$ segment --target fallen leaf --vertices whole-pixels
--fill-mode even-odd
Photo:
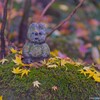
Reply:
[[[89,78],[90,77],[94,75],[94,72],[89,69],[90,70],[86,70],[86,73],[89,74]]]
[[[22,61],[21,65],[25,67],[25,66],[30,67],[34,66],[34,63],[28,64],[24,64]]]
[[[78,70],[80,71],[80,73],[84,74],[86,77],[86,71],[85,71],[82,69]]]
[[[51,58],[47,61],[50,63],[52,63],[58,59],[55,57]]]
[[[38,89],[40,84],[41,86],[41,83],[37,81],[34,81],[33,84],[34,87],[38,87]]]
[[[50,52],[50,55],[56,57],[54,56],[58,56],[58,52],[60,51],[57,50],[53,50],[55,51]]]
[[[15,54],[16,52],[17,54],[17,50],[14,49],[14,48],[9,49],[11,50],[11,52]]]
[[[44,60],[40,62],[44,65],[48,64],[47,63],[47,62],[48,61]]]
[[[30,71],[31,70],[23,69],[21,72],[21,79],[25,74],[27,76]]]
[[[17,53],[22,54],[22,50],[21,50]]]
[[[78,66],[82,65],[83,64],[79,62],[75,62],[75,65]]]
[[[13,58],[13,62],[17,64],[15,65],[22,65],[22,62],[21,57],[17,56],[16,55],[14,60]]]
[[[100,76],[99,76],[96,74],[94,74],[93,77],[96,82],[100,82]]]
[[[62,58],[63,59],[67,58],[67,55],[62,53],[59,51],[58,53],[58,57]]]
[[[49,68],[54,68],[59,67],[55,64],[51,65],[46,66]]]
[[[17,68],[13,68],[12,73],[16,74],[20,74],[22,70],[22,68],[21,70],[18,66]]]
[[[49,65],[55,64],[60,65],[60,58],[58,57],[53,57],[49,59],[46,65],[48,66]]]
[[[53,86],[52,88],[54,91],[58,90],[58,87],[57,86]]]
[[[5,64],[3,63],[8,62],[8,60],[4,58],[1,60],[0,59],[0,63]]]
[[[61,66],[65,66],[66,62],[67,63],[65,59],[61,59]]]
[[[88,78],[93,77],[95,73],[91,71],[89,74]]]

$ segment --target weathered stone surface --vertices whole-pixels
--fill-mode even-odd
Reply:
[[[28,42],[26,42],[23,48],[23,51],[22,52],[24,57],[23,62],[26,63],[30,63],[34,61],[37,61],[45,59],[49,57],[50,55],[50,51],[49,46],[45,43],[46,37],[47,34],[45,25],[42,23],[32,23],[29,27],[27,37],[28,38]]]

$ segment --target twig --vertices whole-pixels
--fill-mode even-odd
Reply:
[[[3,58],[6,54],[5,49],[5,45],[4,32],[6,24],[7,18],[7,9],[8,1],[10,0],[5,0],[4,3],[4,8],[3,15],[3,19],[1,29],[0,36],[1,34],[1,58]]]
[[[51,1],[44,9],[40,17],[39,23],[41,21],[44,15],[48,9],[55,1],[56,0],[51,0]]]
[[[60,27],[69,20],[70,20],[73,15],[75,14],[79,7],[81,7],[81,6],[85,0],[81,0],[80,2],[70,14],[70,15],[59,24],[46,36],[48,37],[57,29]]]

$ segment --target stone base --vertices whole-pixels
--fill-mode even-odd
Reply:
[[[35,62],[39,62],[45,59],[49,59],[51,57],[49,56],[47,57],[24,57],[22,60],[22,62],[26,64],[30,64]]]

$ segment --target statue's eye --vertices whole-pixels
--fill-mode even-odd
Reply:
[[[41,31],[40,33],[39,31],[39,35],[42,35]]]

